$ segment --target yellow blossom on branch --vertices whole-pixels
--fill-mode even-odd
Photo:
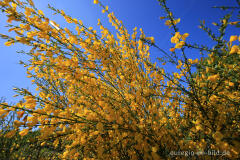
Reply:
[[[238,40],[238,36],[236,35],[232,35],[234,36],[231,36],[229,41],[232,42]]]
[[[182,48],[185,44],[185,42],[183,41],[181,41],[175,45],[175,48],[179,49]]]
[[[210,76],[209,75],[208,80],[212,82],[216,82],[219,78],[219,75],[217,74],[215,75]]]
[[[99,0],[94,0],[94,4],[98,4],[99,2]]]
[[[235,45],[234,44],[231,48],[230,52],[229,53],[229,54],[233,54],[237,53],[240,54],[240,51],[239,46]]]
[[[27,134],[29,130],[27,129],[23,129],[23,130],[19,132],[20,137],[21,136],[23,136],[27,135]]]
[[[175,25],[179,23],[180,22],[180,18],[174,20],[173,21],[169,20],[165,21],[165,25],[169,26],[170,27],[173,25]]]

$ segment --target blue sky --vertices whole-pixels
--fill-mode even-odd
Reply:
[[[134,27],[143,28],[146,35],[155,37],[156,43],[161,48],[167,51],[172,46],[170,42],[171,32],[168,27],[164,25],[164,20],[160,20],[159,17],[164,16],[163,11],[156,0],[101,0],[102,3],[109,6],[110,11],[114,12],[118,19],[122,20],[127,29],[131,32]],[[212,45],[211,41],[206,34],[200,29],[198,27],[200,20],[205,20],[206,24],[214,28],[211,24],[213,22],[219,22],[219,18],[223,17],[226,12],[219,9],[211,8],[214,6],[220,6],[225,5],[232,6],[236,6],[235,0],[201,0],[203,1],[195,0],[167,0],[167,4],[177,18],[181,18],[181,21],[179,25],[180,33],[189,33],[190,35],[188,39],[192,42],[203,44]],[[25,68],[17,63],[20,60],[26,60],[28,57],[16,53],[16,51],[23,50],[27,50],[28,48],[18,44],[8,47],[4,46],[5,40],[0,39],[0,48],[1,52],[0,59],[0,97],[5,97],[8,102],[14,103],[17,99],[13,98],[14,93],[12,89],[14,86],[33,89],[30,79],[26,78]],[[94,5],[92,0],[34,0],[35,4],[39,9],[43,10],[45,14],[63,26],[66,25],[64,19],[51,15],[53,13],[47,8],[47,4],[50,4],[58,9],[63,9],[68,14],[75,18],[81,19],[86,26],[91,26],[98,30],[97,21],[98,17],[104,24],[108,25],[107,15],[101,13],[101,9],[98,5]],[[4,14],[0,13],[1,24],[0,27],[0,33],[7,33],[7,29],[4,27],[6,24],[6,18]],[[158,51],[153,49],[150,56],[153,62],[155,62],[157,57],[162,54]],[[235,28],[231,28],[226,32],[239,35],[240,31]],[[189,55],[193,57],[199,56],[197,51],[189,51]],[[227,40],[230,35],[229,33],[226,37]],[[167,67],[172,68],[172,65]]]

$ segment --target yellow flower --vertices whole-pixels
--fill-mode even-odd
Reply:
[[[238,38],[238,36],[236,35],[232,35],[234,36],[231,36],[229,41],[232,42],[237,40]]]
[[[79,24],[82,25],[83,25],[83,23],[80,19],[79,21]]]
[[[175,43],[175,44],[179,42],[181,37],[180,32],[176,32],[175,34],[171,39],[171,43]]]
[[[218,73],[217,75],[213,75],[208,77],[208,80],[212,82],[216,82],[218,80],[219,76]]]
[[[229,53],[230,54],[238,53],[239,51],[239,47],[237,45],[233,45]]]
[[[206,72],[207,74],[210,70],[210,68],[208,67],[206,67]]]
[[[222,22],[225,26],[227,24],[227,20],[225,19],[223,19]]]
[[[6,111],[8,110],[0,109],[0,110],[0,116],[8,112]]]
[[[144,39],[151,41],[151,43],[152,43],[156,42],[154,41],[154,37],[147,37]]]
[[[8,41],[4,43],[4,45],[8,46],[12,46],[11,45],[15,43],[12,43],[14,42]]]
[[[182,48],[185,44],[185,42],[183,41],[181,41],[175,45],[175,48],[179,48],[178,49]]]
[[[38,10],[38,13],[43,16],[44,16],[44,14],[42,10]]]
[[[227,83],[230,85],[228,86],[234,86],[234,83],[232,82]]]
[[[107,6],[106,5],[105,10],[108,11],[109,7]]]
[[[180,22],[180,18],[179,18],[175,20],[174,21],[174,25],[175,25]]]
[[[157,147],[152,147],[152,152],[156,153],[158,149]]]
[[[191,65],[193,61],[192,59],[188,59],[188,61]]]
[[[181,77],[179,73],[173,73],[174,77],[176,77],[178,79],[182,78]]]
[[[73,22],[76,24],[78,24],[78,20],[75,18],[74,17]]]
[[[30,5],[33,6],[34,6],[34,4],[32,0],[28,0]]]
[[[25,10],[25,12],[24,12],[26,16],[31,16],[32,12],[33,12],[35,11],[31,8],[26,7]]]
[[[39,145],[43,146],[47,143],[45,142],[43,142]]]
[[[198,63],[198,59],[196,59],[192,61],[192,64],[194,64]]]
[[[98,0],[94,0],[94,4],[98,4],[100,2]]]
[[[170,51],[173,52],[175,51],[175,48],[170,48]]]
[[[184,42],[189,35],[189,33],[184,33],[181,38],[182,38],[182,39]]]
[[[17,113],[17,117],[20,118],[23,116],[24,112],[25,111],[18,111]]]
[[[12,7],[15,8],[17,7],[17,4],[16,3],[12,3]]]
[[[196,130],[198,131],[202,129],[201,125],[196,125]]]
[[[170,27],[172,26],[171,22],[172,21],[168,20],[165,22],[165,26],[166,25]]]
[[[27,135],[27,134],[29,130],[30,129],[24,129],[18,133],[20,134],[18,135],[23,136]]]
[[[240,21],[236,21],[234,22],[229,22],[230,25],[237,25]]]
[[[175,67],[178,69],[180,69],[182,65],[182,63],[179,59],[178,62],[179,64]]]
[[[143,44],[142,40],[139,40],[138,43],[138,50],[141,50],[143,46]]]
[[[175,43],[175,44],[179,42],[179,38],[178,38],[174,36],[174,37],[171,38],[171,43]]]

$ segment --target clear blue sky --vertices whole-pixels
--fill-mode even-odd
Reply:
[[[163,11],[156,0],[102,0],[103,4],[108,5],[110,10],[114,12],[118,19],[121,19],[130,32],[135,27],[142,28],[147,36],[155,36],[156,44],[166,51],[168,51],[171,45],[170,41],[171,33],[167,26],[164,25],[164,21],[159,19],[159,17],[163,16]],[[218,6],[227,5],[231,6],[236,4],[235,0],[167,0],[168,4],[174,15],[181,19],[179,26],[181,33],[189,33],[190,35],[188,39],[192,42],[203,44],[211,44],[211,42],[205,33],[200,29],[198,27],[200,20],[205,20],[206,24],[210,25],[214,28],[211,24],[212,22],[216,22],[226,13],[221,10],[212,8],[214,6]],[[5,97],[8,102],[16,102],[16,99],[11,97],[15,94],[12,90],[13,86],[28,88],[35,90],[31,86],[31,80],[26,77],[25,68],[17,63],[20,60],[26,60],[26,56],[21,55],[16,53],[17,50],[25,50],[29,49],[21,45],[14,45],[10,47],[4,46],[5,40],[0,39],[0,76],[1,74],[0,83],[0,97]],[[93,4],[93,0],[34,0],[36,6],[40,9],[44,11],[45,15],[48,15],[58,23],[63,25],[66,24],[63,19],[51,15],[52,12],[47,8],[47,3],[59,9],[63,9],[68,14],[75,18],[81,19],[86,26],[91,26],[97,29],[97,19],[100,18],[104,24],[108,24],[106,14],[102,14],[99,6]],[[0,13],[1,24],[0,27],[0,33],[7,33],[7,29],[4,27],[6,24],[6,19],[4,14]],[[151,54],[152,61],[155,62],[157,56],[162,54],[154,49]],[[239,35],[239,30],[232,28],[227,32]],[[195,50],[192,54],[194,56],[198,54]],[[225,37],[228,39],[230,35],[229,34]]]

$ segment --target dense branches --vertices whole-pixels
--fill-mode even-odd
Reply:
[[[103,159],[159,159],[176,158],[172,151],[185,151],[190,150],[196,153],[212,150],[227,151],[223,158],[239,158],[239,118],[240,94],[239,90],[240,84],[240,59],[239,36],[233,34],[228,41],[223,39],[227,27],[232,24],[230,14],[225,16],[217,26],[219,27],[219,36],[215,35],[203,22],[200,27],[217,43],[211,50],[207,47],[190,43],[187,39],[189,33],[181,33],[177,26],[180,21],[169,9],[165,0],[159,0],[159,4],[163,7],[165,14],[162,18],[173,31],[173,36],[170,41],[175,45],[168,52],[164,51],[155,44],[153,37],[147,37],[141,29],[138,35],[136,27],[131,34],[106,6],[95,0],[94,3],[99,5],[108,16],[110,22],[115,28],[116,33],[111,33],[99,20],[100,34],[91,27],[86,27],[82,22],[51,6],[48,7],[55,13],[65,18],[66,22],[75,26],[75,30],[64,28],[44,15],[43,11],[37,9],[31,0],[24,2],[17,0],[2,0],[0,4],[2,12],[6,14],[10,33],[15,31],[16,37],[1,34],[2,38],[7,40],[5,45],[9,46],[15,43],[21,43],[30,47],[28,52],[21,51],[30,57],[28,62],[21,62],[27,69],[28,76],[37,87],[36,94],[22,88],[15,88],[16,94],[24,99],[15,105],[11,105],[7,103],[1,103],[0,116],[5,117],[12,111],[17,112],[18,118],[13,124],[14,128],[7,133],[3,133],[4,137],[13,137],[16,131],[15,137],[28,137],[34,134],[35,149],[40,150],[46,149],[46,157],[53,156],[48,154],[52,153],[57,159],[82,159],[86,158]],[[152,63],[149,57],[149,47],[157,47],[167,58],[162,61],[176,65],[176,72],[169,73],[161,67]],[[188,58],[187,51],[190,48],[206,54],[205,58],[192,60]],[[195,154],[196,158],[209,156]],[[28,155],[17,155],[23,157]],[[197,67],[197,71],[192,70]]]

